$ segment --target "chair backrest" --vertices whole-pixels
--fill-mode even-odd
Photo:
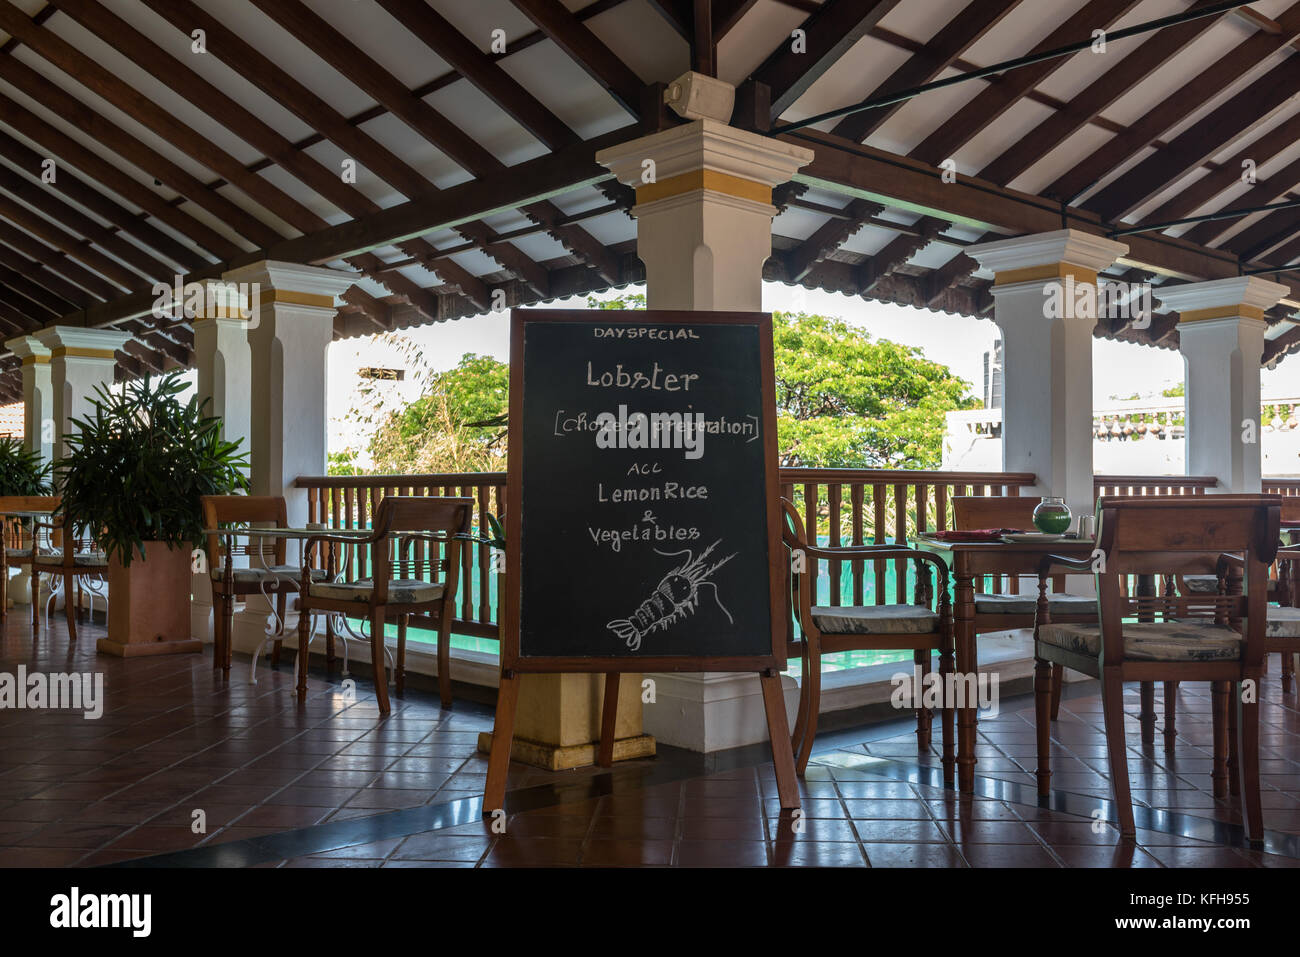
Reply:
[[[1300,524],[1300,496],[1283,496],[1281,500],[1281,521],[1286,524],[1291,525]]]
[[[467,544],[461,537],[469,533],[476,501],[471,497],[385,496],[381,501],[373,523],[373,530],[382,536],[371,545],[372,569],[375,580],[388,573],[393,578],[420,578],[426,569],[430,574],[430,580],[439,580],[431,574],[439,568],[445,573],[442,577],[447,595],[454,594],[458,583],[461,550]],[[423,536],[444,540],[441,560],[436,559],[440,542]],[[396,540],[386,536],[398,532]],[[400,533],[412,533],[408,538]]]
[[[61,498],[57,496],[0,496],[0,518],[4,523],[4,547],[22,547],[23,533],[22,529],[28,520],[18,518],[8,519],[8,515],[13,512],[54,512],[59,506]]]
[[[1033,530],[1033,512],[1039,500],[1029,496],[955,496],[951,498],[953,508],[953,526],[955,530],[969,530],[995,528],[1012,528]]]
[[[213,530],[224,524],[260,524],[284,527],[288,524],[286,499],[281,496],[220,495],[222,496],[201,496],[204,526]],[[287,541],[278,539],[272,544],[263,539],[256,539],[234,547],[235,554],[273,554],[275,564],[284,564],[287,552]],[[208,535],[206,546],[211,572],[215,575],[219,566],[222,547],[218,535]]]
[[[1250,626],[1243,629],[1247,659],[1257,660],[1262,654],[1262,640],[1266,617],[1268,570],[1278,550],[1281,498],[1275,495],[1218,494],[1201,496],[1101,497],[1097,506],[1097,547],[1105,561],[1097,574],[1107,658],[1116,659],[1121,654],[1118,643],[1121,618],[1133,613],[1132,602],[1121,598],[1120,576],[1139,574],[1178,574],[1211,572],[1222,554],[1240,555],[1243,563],[1243,594],[1224,596],[1189,596],[1170,610],[1183,617],[1212,616],[1221,621],[1247,619]]]

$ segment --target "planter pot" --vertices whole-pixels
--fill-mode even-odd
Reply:
[[[191,551],[188,547],[170,548],[163,542],[146,542],[144,560],[136,556],[129,567],[123,567],[116,558],[110,560],[108,570],[109,592],[108,636],[97,641],[97,649],[101,652],[123,657],[199,652],[203,646],[201,640],[191,637],[190,624],[191,578]]]

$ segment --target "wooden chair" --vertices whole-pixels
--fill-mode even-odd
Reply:
[[[956,496],[951,499],[955,530],[966,530],[1008,528],[1034,531],[1033,512],[1039,500],[1026,496]],[[1037,596],[1032,593],[1020,594],[1018,581],[1008,576],[1008,592],[975,592],[975,635],[1004,630],[1033,629],[1037,611]],[[1096,622],[1097,618],[1097,601],[1095,596],[1070,594],[1065,591],[1065,574],[1052,576],[1052,590],[1048,597],[1053,621],[1064,623]],[[1057,720],[1063,683],[1063,668],[1055,666],[1052,673],[1052,695],[1051,718]],[[992,587],[999,588],[1001,582],[995,581]]]
[[[0,519],[4,519],[5,546],[3,571],[0,575],[0,623],[4,622],[7,616],[9,592],[9,568],[29,568],[31,560],[32,531],[24,526],[25,520],[7,517],[14,512],[47,512],[53,514],[60,502],[60,496],[0,496]],[[38,608],[32,607],[33,625],[37,623]]]
[[[303,568],[287,562],[287,540],[249,538],[245,544],[238,544],[238,530],[232,528],[229,535],[208,534],[205,546],[213,599],[214,666],[228,676],[231,668],[234,602],[256,595],[272,600],[279,625],[272,647],[272,667],[279,665],[289,592],[298,592]],[[201,496],[204,526],[208,529],[245,525],[287,527],[287,501],[282,496],[228,496]],[[234,559],[248,558],[248,566],[236,567]],[[257,652],[252,667],[256,666]]]
[[[800,701],[792,741],[797,756],[796,771],[804,775],[816,735],[820,707],[821,655],[856,650],[913,650],[915,662],[923,677],[930,672],[931,651],[940,651],[939,674],[945,685],[954,668],[954,649],[947,567],[942,560],[925,552],[889,545],[846,547],[821,547],[809,543],[802,522],[791,501],[782,499],[786,520],[782,536],[791,553],[791,584],[794,613],[803,637],[789,641],[788,655],[802,657],[803,678],[800,684]],[[857,560],[884,561],[899,559],[916,561],[918,576],[913,603],[854,606],[814,605],[818,560],[837,562]],[[945,783],[952,785],[954,778],[954,708],[945,693],[942,711],[942,761]],[[917,708],[918,751],[928,751],[931,743],[931,713],[923,706]],[[937,575],[937,589],[930,586],[929,566],[933,566]],[[906,586],[901,579],[896,586],[899,598]],[[914,688],[914,695],[919,701],[922,689]],[[937,609],[930,608],[937,595]]]
[[[305,669],[310,632],[309,620],[313,612],[335,612],[369,621],[372,667],[380,713],[390,714],[384,656],[384,630],[387,619],[395,617],[399,628],[395,671],[397,695],[403,694],[406,632],[412,614],[428,615],[438,632],[438,679],[442,708],[452,707],[449,661],[451,624],[458,581],[460,548],[468,534],[476,500],[466,497],[385,496],[375,515],[372,534],[364,540],[331,535],[327,532],[309,539],[306,546],[327,545],[328,580],[311,582],[305,572],[300,585],[299,648],[299,692],[305,692]],[[353,544],[369,546],[371,577],[349,582],[335,580],[335,545]]]
[[[1105,558],[1104,567],[1095,571],[1101,618],[1095,625],[1052,623],[1046,593],[1048,576],[1055,570],[1091,571],[1091,560],[1047,555],[1040,566],[1039,620],[1035,643],[1035,681],[1039,796],[1048,795],[1050,782],[1050,665],[1057,663],[1100,678],[1112,789],[1121,835],[1133,839],[1135,830],[1129,783],[1122,694],[1125,681],[1207,681],[1212,684],[1215,793],[1226,793],[1228,774],[1228,695],[1231,687],[1236,704],[1240,782],[1246,831],[1252,842],[1263,838],[1259,774],[1259,710],[1257,694],[1242,696],[1243,682],[1253,682],[1257,690],[1264,664],[1268,568],[1278,552],[1280,497],[1264,495],[1214,495],[1202,497],[1101,498],[1098,503],[1098,546]],[[1203,573],[1208,555],[1239,554],[1244,574],[1243,594],[1130,599],[1121,592],[1121,578],[1125,575]],[[1162,620],[1138,623],[1127,622],[1144,602],[1154,605]]]
[[[33,520],[30,560],[31,575],[30,579],[33,633],[40,634],[39,606],[40,582],[43,573],[51,576],[51,590],[46,602],[46,624],[48,628],[49,606],[61,595],[64,601],[66,619],[70,641],[76,642],[77,589],[90,593],[90,612],[93,616],[94,596],[98,595],[104,601],[106,613],[109,598],[107,587],[108,559],[93,539],[82,530],[80,537],[64,525],[60,517],[52,516],[49,521]]]

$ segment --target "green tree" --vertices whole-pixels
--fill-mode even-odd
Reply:
[[[505,453],[505,425],[508,409],[508,366],[490,357],[466,353],[455,368],[427,376],[424,394],[405,408],[389,413],[380,423],[371,440],[369,449],[379,473],[415,472],[419,473],[491,471],[503,468]]]
[[[802,313],[776,313],[773,320],[779,455],[784,466],[933,469],[941,464],[946,411],[979,406],[978,400],[969,397],[969,386],[942,364],[926,359],[920,349],[878,339],[838,319]],[[505,466],[508,366],[489,357],[466,354],[456,368],[427,376],[422,397],[383,418],[369,446],[378,472],[448,472],[497,470]],[[603,300],[588,298],[589,309],[645,308],[645,295],[635,294]]]
[[[818,315],[774,313],[774,356],[778,418],[778,445],[782,464],[825,467],[936,469],[941,463],[946,411],[979,406],[979,401],[969,396],[969,386],[945,366],[925,358],[920,349],[876,338],[838,319]]]

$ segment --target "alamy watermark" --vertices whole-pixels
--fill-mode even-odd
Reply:
[[[255,324],[260,313],[260,282],[227,282],[223,280],[212,280],[185,283],[182,276],[177,275],[171,284],[159,282],[152,285],[151,294],[155,297],[152,307],[152,316],[159,321],[171,320],[177,322],[198,318],[221,318],[250,320]]]
[[[1153,286],[1148,282],[1130,283],[1114,280],[1101,280],[1096,283],[1076,282],[1072,276],[1067,276],[1062,280],[1055,280],[1043,286],[1044,303],[1043,316],[1050,319],[1072,317],[1117,320],[1125,320],[1134,328],[1148,328],[1154,315]]]
[[[900,709],[932,709],[977,707],[992,717],[999,715],[999,675],[995,673],[940,673],[933,671],[924,673],[918,664],[911,673],[899,672],[891,676],[892,691],[890,700],[893,707]]]
[[[0,672],[0,710],[81,710],[85,719],[94,720],[102,718],[104,703],[104,673],[52,673],[34,672],[29,674],[25,665],[19,665],[16,673]]]

